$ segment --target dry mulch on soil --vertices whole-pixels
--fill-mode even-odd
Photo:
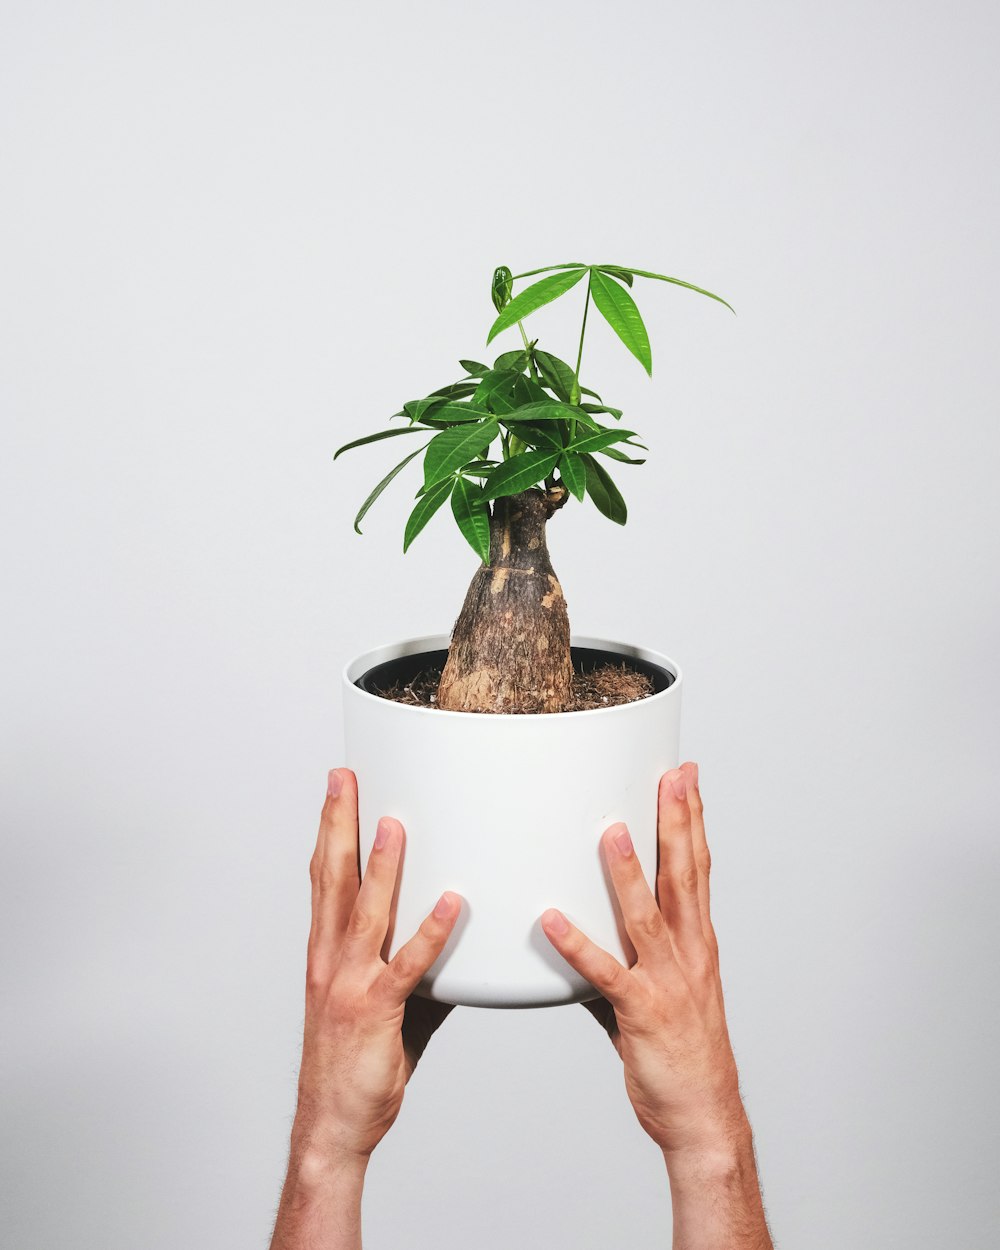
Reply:
[[[630,668],[624,665],[606,665],[589,672],[574,674],[573,687],[574,699],[568,711],[591,710],[630,703],[652,695],[655,689],[649,677]],[[379,692],[381,697],[412,706],[435,709],[437,692],[442,670],[430,668],[420,673],[407,686],[395,685]],[[527,700],[517,711],[522,714],[541,712],[540,704]]]

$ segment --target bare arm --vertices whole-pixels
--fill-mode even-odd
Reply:
[[[415,934],[387,964],[381,953],[390,922],[391,906],[405,834],[398,821],[382,819],[363,879],[359,880],[357,790],[354,775],[344,768],[331,773],[310,873],[312,884],[312,918],[307,957],[306,1014],[297,1108],[292,1131],[289,1163],[270,1250],[361,1250],[361,1194],[370,1154],[397,1118],[406,1084],[426,1043],[451,1008],[410,996],[444,946],[461,909],[458,896],[446,892]]]
[[[604,833],[601,844],[633,951],[627,967],[595,944],[554,908],[542,916],[543,930],[565,959],[603,994],[604,999],[586,1005],[605,1027],[624,1062],[626,1088],[640,1123],[663,1152],[671,1188],[674,1224],[674,1250],[772,1250],[761,1199],[750,1126],[741,1099],[725,1015],[717,946],[709,909],[709,858],[696,765],[688,764],[663,776],[659,791],[659,861],[655,894],[649,889],[624,825],[615,825]]]

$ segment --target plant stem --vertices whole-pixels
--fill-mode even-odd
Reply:
[[[585,331],[590,299],[591,285],[590,274],[588,274],[588,283],[578,351],[578,355],[575,374],[577,387],[579,387],[579,377],[581,365]]]
[[[585,332],[591,292],[591,274],[588,270],[588,281],[578,352],[574,381],[573,392],[570,397],[573,404],[580,403],[580,373]],[[576,419],[571,417],[571,439],[575,439],[576,433]]]
[[[530,373],[534,381],[538,383],[538,375],[530,343],[523,328],[523,323],[519,320],[517,323],[525,349],[529,352],[528,364]]]

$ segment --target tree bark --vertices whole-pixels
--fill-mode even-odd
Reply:
[[[547,492],[535,489],[495,501],[491,517],[490,566],[482,566],[474,576],[452,635],[448,658],[439,685],[437,705],[446,710],[500,713],[563,711],[572,700],[572,670],[569,620],[561,586],[551,565],[546,542],[546,522],[567,498],[565,488],[557,487]]]

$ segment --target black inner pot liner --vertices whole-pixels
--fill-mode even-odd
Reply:
[[[406,687],[416,678],[427,671],[441,673],[447,658],[447,649],[441,649],[408,655],[384,662],[368,669],[354,684],[365,692],[381,697],[383,691],[397,686]],[[660,666],[639,658],[597,648],[573,646],[571,652],[574,669],[577,673],[587,673],[606,666],[625,667],[648,677],[652,682],[655,694],[666,690],[675,680],[674,675]]]

